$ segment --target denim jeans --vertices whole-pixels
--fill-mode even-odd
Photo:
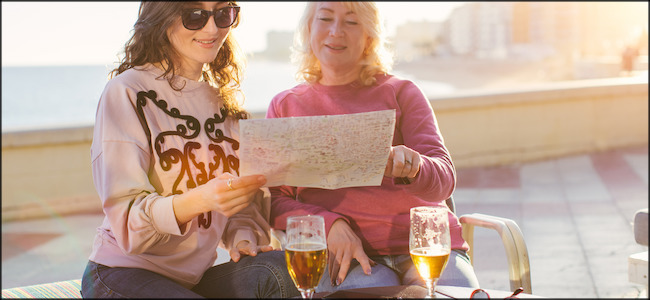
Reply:
[[[411,259],[410,255],[384,255],[369,257],[378,264],[371,268],[371,275],[366,275],[358,262],[353,260],[345,280],[338,286],[333,286],[328,272],[327,268],[316,289],[316,292],[332,292],[338,290],[371,287],[402,285],[417,285],[426,286],[424,282],[420,277]],[[479,284],[466,251],[454,249],[451,252],[447,265],[436,285],[444,285],[479,288]]]
[[[109,267],[89,261],[82,279],[82,294],[84,298],[230,298],[286,298],[300,295],[293,283],[288,272],[283,251],[259,252],[257,256],[244,256],[236,263],[232,261],[212,267],[207,270],[198,284],[191,289],[187,289],[169,278],[148,270],[136,268]]]

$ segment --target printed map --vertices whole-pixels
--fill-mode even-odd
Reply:
[[[240,120],[240,147],[239,152],[241,176],[263,174],[267,177],[267,186],[276,186],[283,185],[332,189],[359,186],[380,186],[390,151],[395,125],[395,109],[371,112],[340,115]]]

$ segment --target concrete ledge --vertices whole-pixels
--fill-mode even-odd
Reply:
[[[631,77],[550,83],[543,86],[494,91],[480,91],[441,97],[428,95],[447,145],[457,168],[495,166],[550,159],[563,156],[596,152],[625,147],[648,145],[648,77]],[[90,159],[93,126],[2,132],[2,221],[79,212],[101,211],[101,205],[93,185]],[[264,118],[266,112],[252,112],[252,118]]]
[[[587,80],[555,83],[533,88],[459,94],[449,97],[430,98],[446,143],[458,168],[502,165],[548,159],[562,156],[595,152],[630,146],[645,145],[648,140],[648,78],[638,77]]]

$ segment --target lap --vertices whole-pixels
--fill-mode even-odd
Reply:
[[[424,281],[420,277],[409,255],[397,255],[393,256],[387,255],[385,256],[374,256],[370,258],[379,263],[372,268],[371,275],[366,275],[357,261],[353,260],[345,280],[338,286],[333,286],[328,272],[327,267],[315,292],[331,292],[339,290],[357,288],[386,286],[403,285],[425,285]],[[465,251],[459,250],[453,250],[450,254],[449,260],[437,284],[464,287],[479,288],[479,284],[468,256]]]
[[[234,298],[288,298],[300,295],[292,281],[288,272],[286,265],[285,255],[283,251],[271,251],[259,253],[255,256],[244,256],[236,263],[232,261],[212,267],[206,271],[202,279],[193,290],[209,298],[217,298],[221,297]]]
[[[200,298],[201,296],[166,277],[148,270],[136,268],[109,267],[99,264],[93,262],[89,262],[82,278],[82,296],[85,298],[165,298],[169,297],[174,298]]]
[[[288,298],[300,295],[289,276],[284,257],[284,252],[280,251],[257,253],[257,257],[244,256],[236,263],[232,261],[209,268],[203,275],[199,283],[191,289],[185,288],[171,279],[154,272],[143,269],[133,268],[113,268],[89,262],[82,280],[82,293],[84,297],[93,298],[205,298]]]
[[[391,286],[400,285],[399,277],[391,269],[384,265],[378,264],[371,268],[371,275],[366,275],[361,267],[356,260],[353,260],[347,275],[344,281],[338,286],[331,285],[331,279],[328,273],[328,269],[327,267],[320,281],[318,286],[315,291],[318,292],[333,292],[339,290],[370,287]]]

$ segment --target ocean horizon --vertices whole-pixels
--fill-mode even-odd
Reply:
[[[58,128],[76,126],[92,126],[94,123],[97,104],[107,82],[112,65],[88,65],[86,66],[2,66],[2,132],[25,130]],[[242,83],[242,90],[245,96],[244,108],[250,112],[266,112],[271,99],[277,94],[298,84],[294,78],[295,68],[290,62],[259,60],[249,60]],[[450,93],[455,89],[447,84],[417,80],[417,84],[428,93]],[[411,79],[408,75],[394,72],[394,74]]]

